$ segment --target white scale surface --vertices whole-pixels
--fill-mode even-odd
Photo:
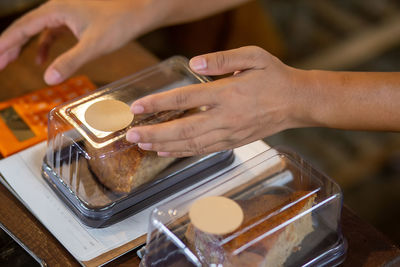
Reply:
[[[39,144],[0,161],[0,172],[5,180],[1,180],[9,189],[63,245],[79,262],[88,261],[108,251],[123,245],[147,233],[149,215],[151,211],[155,206],[150,207],[145,210],[109,227],[97,229],[83,225],[79,220],[56,195],[43,179],[41,175],[41,167],[43,158],[45,154],[46,144],[45,142]],[[229,166],[217,173],[206,179],[211,179],[217,175],[251,158],[260,153],[269,149],[268,145],[261,141],[257,141],[234,150],[235,156],[234,162]],[[196,184],[182,191],[189,190],[199,184]],[[171,199],[177,195],[173,195],[165,200]],[[229,178],[222,175],[219,179]],[[202,183],[206,180],[204,180],[198,183]]]

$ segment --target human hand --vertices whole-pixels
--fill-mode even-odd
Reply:
[[[45,82],[51,85],[59,83],[67,78],[82,65],[90,60],[103,54],[108,53],[120,47],[131,39],[148,30],[157,27],[157,20],[153,13],[155,9],[150,6],[149,1],[141,0],[134,1],[130,0],[115,0],[111,1],[97,0],[74,0],[70,1],[52,0],[23,16],[2,33],[0,37],[0,70],[4,68],[11,62],[17,58],[23,45],[33,36],[45,30],[39,41],[39,52],[37,60],[39,63],[45,60],[47,52],[59,29],[68,28],[75,36],[79,40],[77,44],[54,60],[47,69],[44,75]]]
[[[198,56],[190,60],[190,66],[195,72],[205,75],[218,75],[234,73],[234,75],[208,83],[191,85],[165,92],[144,97],[134,102],[130,108],[134,114],[158,112],[168,110],[184,110],[202,107],[207,107],[205,111],[200,112],[178,119],[154,125],[135,127],[129,130],[126,137],[129,142],[138,143],[139,147],[145,150],[157,151],[159,156],[174,157],[182,157],[208,153],[238,147],[289,128],[303,126],[307,124],[304,120],[308,115],[305,108],[307,99],[304,91],[300,89],[305,71],[297,70],[286,65],[264,50],[257,47],[245,47],[237,49]]]

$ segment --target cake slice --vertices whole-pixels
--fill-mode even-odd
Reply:
[[[101,183],[111,190],[118,193],[127,193],[139,186],[153,179],[159,173],[176,159],[172,158],[158,157],[156,152],[142,150],[137,146],[126,141],[125,138],[123,138],[105,147],[96,149],[86,142],[85,147],[87,151],[88,155],[90,155],[89,164],[91,170],[96,176]],[[155,124],[175,119],[184,115],[185,111],[175,111],[171,112],[165,111],[150,116],[144,120],[140,120],[134,124],[135,126]]]
[[[110,153],[100,157],[89,160],[89,166],[100,182],[112,191],[120,193],[127,193],[141,185],[152,180],[159,173],[175,160],[174,158],[170,158],[158,157],[156,152],[142,150],[136,146],[135,146],[116,153]],[[118,143],[114,143],[113,146],[118,146]]]
[[[308,191],[300,191],[283,195],[262,195],[246,200],[238,200],[237,203],[242,207],[244,214],[244,220],[240,228],[234,232],[227,235],[221,236],[208,234],[200,231],[190,224],[185,235],[189,246],[204,264],[208,265],[213,264],[227,266],[282,266],[290,255],[298,248],[304,238],[313,230],[311,213],[304,214],[287,225],[282,224],[286,222],[312,207],[316,195]],[[227,237],[235,237],[228,241]]]

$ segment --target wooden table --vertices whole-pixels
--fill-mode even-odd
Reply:
[[[0,222],[18,238],[39,257],[45,261],[49,266],[79,266],[79,264],[72,256],[24,206],[0,183]],[[346,261],[341,265],[346,267],[361,266],[381,266],[386,263],[390,266],[400,266],[400,249],[374,228],[360,219],[346,207],[343,209],[342,226],[344,234],[348,241],[349,246]],[[98,59],[86,65],[77,72],[86,75],[96,84],[105,84],[123,77],[151,65],[155,64],[158,60],[146,50],[137,44],[132,42],[119,50],[111,54]],[[36,42],[31,42],[23,51],[19,59],[0,73],[0,101],[21,95],[45,87],[42,77],[45,66],[37,66],[33,63],[35,54]],[[108,264],[110,266],[136,266],[140,263],[135,253],[131,252]],[[55,48],[51,53],[51,59],[72,45],[74,41],[69,36],[58,41]]]

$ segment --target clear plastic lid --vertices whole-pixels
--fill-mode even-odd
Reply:
[[[310,266],[333,266],[342,262],[347,248],[340,230],[340,218],[342,203],[342,193],[337,184],[311,167],[299,157],[271,149],[249,160],[216,178],[156,208],[152,213],[150,219],[146,246],[141,266]],[[225,234],[212,234],[199,230],[191,220],[188,213],[194,202],[209,196],[223,196],[234,201],[242,208],[244,217],[241,224],[235,231]]]
[[[169,177],[188,166],[193,166],[196,162],[192,159],[176,160],[172,158],[157,157],[155,152],[143,151],[135,144],[127,142],[125,138],[127,130],[134,126],[158,123],[184,116],[187,111],[169,111],[135,116],[131,124],[122,130],[111,132],[100,131],[93,128],[85,121],[85,111],[92,104],[100,100],[111,99],[119,100],[129,105],[137,99],[146,95],[164,91],[191,84],[206,82],[208,78],[194,74],[188,66],[187,59],[180,57],[173,57],[155,66],[99,89],[92,93],[57,107],[50,111],[48,125],[48,147],[43,167],[44,175],[70,203],[82,213],[89,217],[106,216],[120,211],[129,207],[133,202],[121,203],[128,197],[133,196],[137,197],[140,191],[142,200],[156,191],[145,191],[144,185],[159,178]],[[173,162],[179,165],[179,170],[175,169],[167,173],[163,173]],[[207,155],[198,160],[208,159],[214,155]],[[155,188],[154,183],[149,187]]]

